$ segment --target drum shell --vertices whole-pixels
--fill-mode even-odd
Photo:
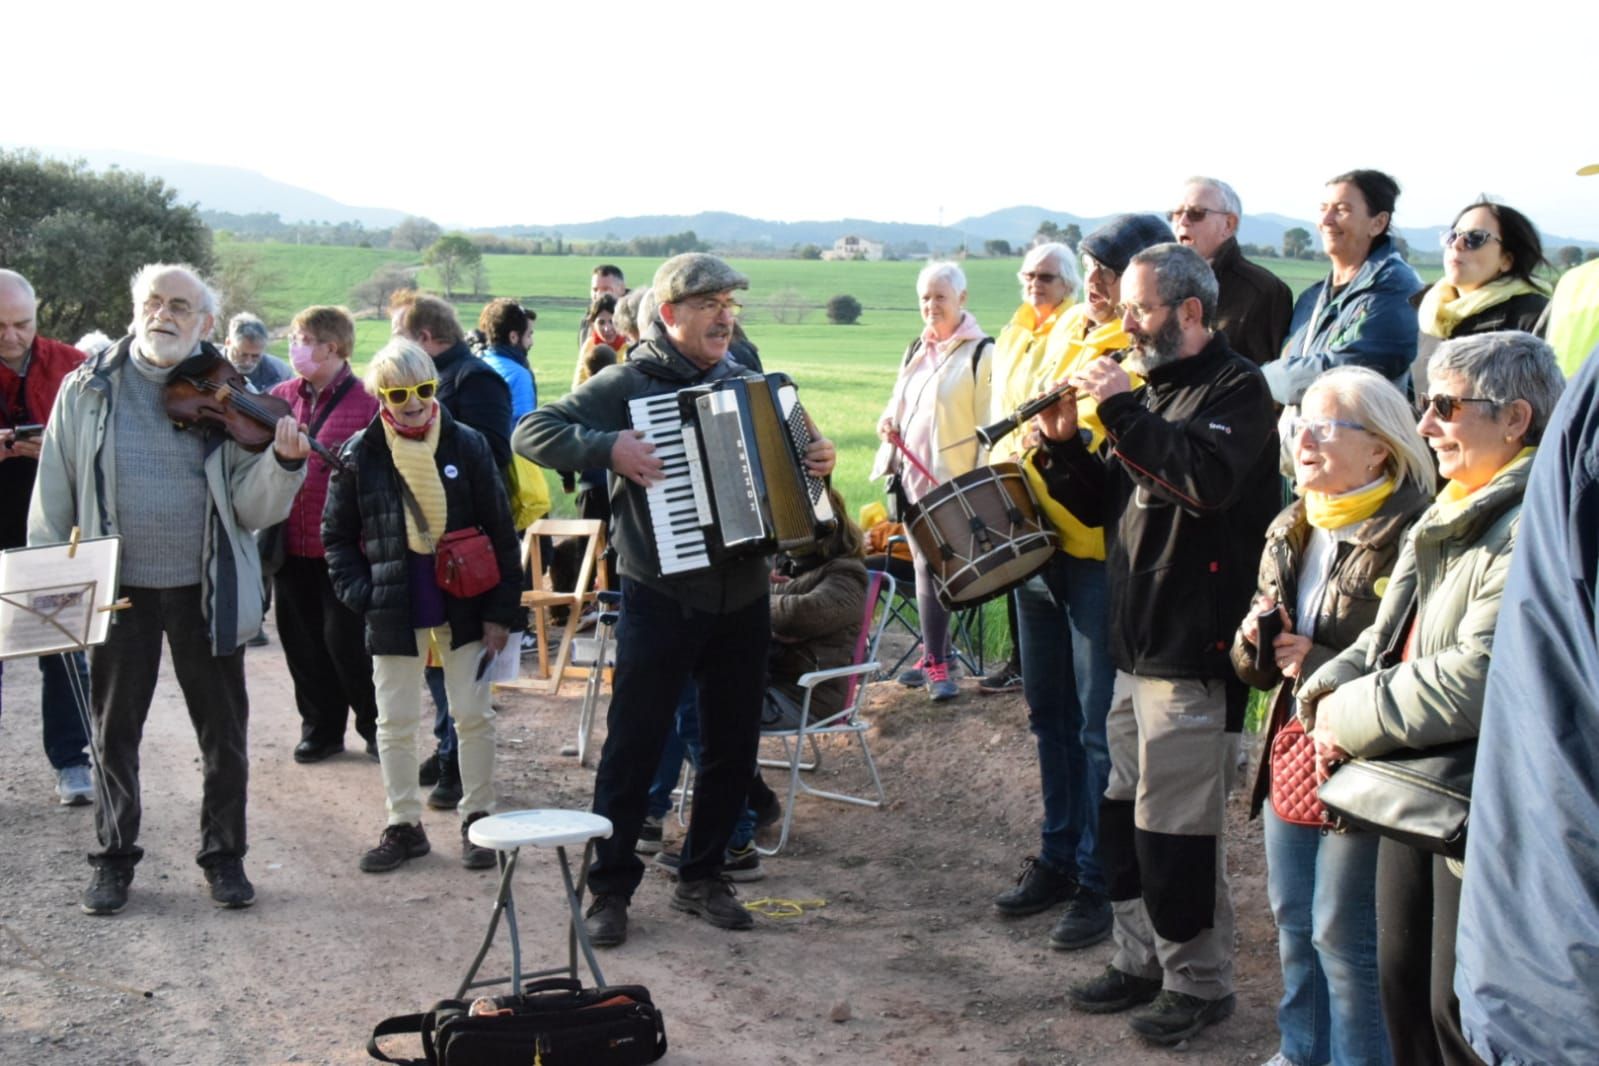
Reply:
[[[905,530],[932,570],[939,600],[949,610],[974,606],[1008,592],[1041,570],[1059,547],[1058,536],[1041,518],[1041,513],[1025,476],[1018,463],[1004,462],[974,469],[934,488],[912,506]],[[973,518],[979,519],[980,529],[973,529]]]

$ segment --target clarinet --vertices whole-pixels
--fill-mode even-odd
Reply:
[[[1016,430],[1019,426],[1065,397],[1075,396],[1076,390],[1070,383],[1063,381],[1048,391],[1023,403],[1005,418],[975,430],[975,435],[985,448],[992,449],[997,442]]]

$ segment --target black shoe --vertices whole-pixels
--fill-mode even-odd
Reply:
[[[993,673],[981,678],[978,684],[979,692],[985,694],[998,694],[1020,691],[1023,686],[1019,663],[1010,662]]]
[[[81,908],[87,915],[110,915],[118,913],[126,906],[128,899],[128,889],[134,873],[132,866],[102,865],[94,867],[91,883],[85,890],[81,898]]]
[[[496,853],[493,849],[482,847],[472,842],[469,837],[469,828],[475,821],[488,816],[487,812],[479,811],[468,815],[461,825],[462,851],[462,864],[465,868],[475,870],[496,867]]]
[[[229,909],[241,909],[251,906],[255,900],[255,889],[245,874],[241,859],[227,858],[205,868],[205,878],[210,888],[210,898],[219,906]]]
[[[1129,1026],[1135,1032],[1154,1043],[1166,1046],[1175,1045],[1195,1035],[1206,1027],[1230,1017],[1235,1010],[1236,1000],[1232,993],[1213,1000],[1208,1000],[1172,990],[1163,990],[1149,1005],[1137,1011],[1130,1017]]]
[[[439,810],[452,810],[458,806],[463,796],[463,790],[457,757],[453,754],[440,760],[438,781],[426,800],[427,806]]]
[[[365,740],[365,749],[367,754],[371,760],[380,762],[380,754],[377,743],[375,738]]]
[[[1133,976],[1108,965],[1101,976],[1090,981],[1070,987],[1067,994],[1069,1003],[1077,1010],[1095,1014],[1120,1012],[1155,1000],[1162,992],[1162,980]]]
[[[755,808],[756,821],[754,828],[758,831],[779,822],[782,817],[783,810],[781,802],[774,791],[769,794],[769,799],[767,803]]]
[[[732,930],[746,930],[754,925],[752,914],[737,901],[736,893],[730,882],[719,877],[697,881],[679,882],[671,898],[671,906],[675,909],[700,916],[717,927]]]
[[[586,913],[585,925],[591,945],[598,947],[614,947],[625,943],[627,933],[629,900],[619,895],[611,894],[597,894]]]
[[[634,850],[639,855],[653,855],[659,853],[663,846],[664,818],[658,818],[648,815],[641,826]]]
[[[724,854],[722,874],[727,880],[738,883],[747,883],[763,880],[766,875],[760,863],[760,854],[751,842],[740,849],[728,849]],[[678,877],[682,860],[680,850],[661,851],[655,856],[654,863],[668,872],[674,879]]]
[[[430,788],[438,783],[441,773],[441,755],[436,751],[420,764],[418,776],[420,787]]]
[[[334,755],[344,752],[345,747],[342,741],[327,743],[318,743],[308,739],[297,744],[293,751],[293,757],[296,762],[306,764],[320,762]]]
[[[359,867],[363,872],[376,873],[392,871],[409,859],[420,857],[429,853],[430,845],[421,825],[400,824],[387,826],[382,833],[379,844],[365,853],[360,860]]]
[[[1050,932],[1048,938],[1052,947],[1062,950],[1078,950],[1101,943],[1111,935],[1115,917],[1107,896],[1093,890],[1081,889],[1069,903],[1065,911]]]
[[[246,647],[256,648],[269,646],[270,642],[263,629],[252,637],[247,639],[245,643]]]
[[[1013,887],[994,897],[993,906],[1004,917],[1020,917],[1039,913],[1074,897],[1078,891],[1078,884],[1074,875],[1055,869],[1034,856],[1027,856],[1022,863],[1022,870]]]

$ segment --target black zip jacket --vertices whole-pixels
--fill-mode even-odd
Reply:
[[[511,405],[509,388],[499,373],[473,353],[465,342],[461,341],[434,358],[438,382],[438,401],[456,421],[472,428],[484,437],[491,451],[496,469],[503,470],[511,461],[509,434],[511,426]]]
[[[1108,398],[1098,409],[1108,437],[1098,453],[1089,453],[1081,436],[1036,449],[1033,458],[1051,494],[1085,524],[1105,526],[1113,660],[1119,670],[1148,677],[1234,679],[1228,653],[1236,625],[1248,608],[1267,526],[1281,506],[1282,490],[1277,470],[1277,442],[1271,398],[1264,377],[1250,361],[1231,350],[1219,331],[1200,353],[1154,369],[1141,389]]]

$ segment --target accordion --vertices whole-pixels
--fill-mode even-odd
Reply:
[[[661,576],[706,569],[730,558],[807,548],[834,531],[837,521],[822,481],[807,474],[801,460],[813,438],[792,381],[785,374],[749,375],[630,401],[629,423],[655,446],[666,476],[645,490]]]

